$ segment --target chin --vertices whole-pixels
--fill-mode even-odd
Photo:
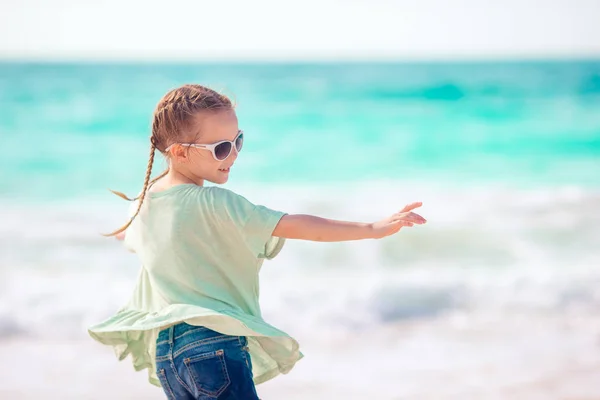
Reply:
[[[229,177],[227,176],[222,176],[218,177],[215,177],[211,179],[206,179],[209,181],[215,184],[225,184],[228,180]]]

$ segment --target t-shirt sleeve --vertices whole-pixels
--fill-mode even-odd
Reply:
[[[279,211],[260,205],[255,205],[244,197],[226,189],[216,187],[215,210],[220,219],[233,224],[240,233],[244,242],[249,249],[256,257],[271,259],[275,257],[281,250],[285,242],[285,238],[273,237],[273,231],[281,219],[286,213]]]

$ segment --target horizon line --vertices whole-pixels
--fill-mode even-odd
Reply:
[[[279,57],[275,56],[249,57],[230,56],[192,57],[163,56],[159,57],[142,57],[82,56],[26,56],[0,55],[0,63],[6,64],[10,63],[17,64],[201,64],[297,64],[370,63],[399,63],[475,63],[504,62],[508,63],[515,62],[591,62],[600,61],[600,53],[592,54],[534,54],[490,55],[460,55],[450,56],[446,55],[428,56],[331,56],[327,57],[303,56]]]

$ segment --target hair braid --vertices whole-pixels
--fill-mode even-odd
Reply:
[[[143,188],[141,193],[136,199],[140,198],[139,199],[139,203],[137,209],[135,213],[130,219],[127,223],[117,230],[109,234],[105,234],[104,236],[114,236],[124,231],[128,228],[139,213],[141,209],[144,200],[150,183],[150,178],[152,170],[156,148],[155,141],[151,139],[151,146],[149,158]],[[121,197],[131,201],[135,199],[130,199],[126,196],[120,192],[112,191]],[[161,177],[165,175],[169,170],[163,173]],[[159,178],[157,178],[153,181],[155,181]]]

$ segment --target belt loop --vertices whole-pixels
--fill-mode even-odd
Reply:
[[[168,342],[171,346],[173,344],[174,332],[174,326],[171,326],[169,329],[169,335]]]

